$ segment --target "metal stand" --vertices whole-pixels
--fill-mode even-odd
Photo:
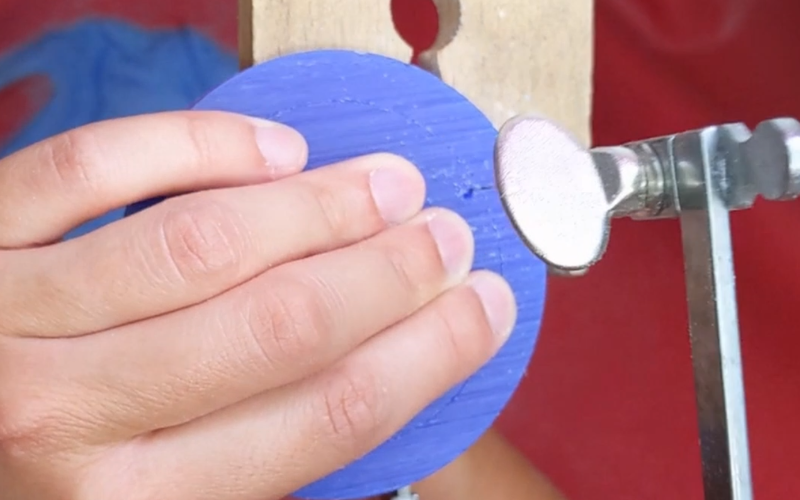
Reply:
[[[411,486],[407,486],[397,490],[391,500],[419,500],[419,496],[413,492]]]
[[[506,210],[516,228],[531,250],[560,274],[580,275],[601,258],[607,243],[610,217],[631,217],[639,219],[678,217],[681,223],[688,308],[688,329],[691,339],[705,496],[706,500],[753,500],[752,489],[729,216],[729,211],[750,207],[758,195],[771,200],[789,200],[800,195],[800,123],[792,119],[777,119],[761,123],[752,134],[743,124],[720,125],[615,147],[586,150],[559,126],[540,118],[516,118],[502,128],[497,142],[495,163],[498,183]]]

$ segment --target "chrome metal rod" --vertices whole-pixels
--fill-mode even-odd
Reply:
[[[687,301],[698,414],[699,434],[705,500],[753,500],[751,480],[743,378],[735,292],[735,282],[728,211],[714,193],[708,188],[708,210],[684,211],[680,217],[685,265]]]
[[[681,226],[684,259],[688,322],[693,364],[705,500],[753,500],[751,481],[744,385],[739,336],[734,260],[730,228],[731,186],[738,181],[729,170],[739,151],[730,139],[731,135],[744,135],[729,127],[711,127],[704,130],[675,136],[667,141],[668,166],[674,174],[676,206]]]

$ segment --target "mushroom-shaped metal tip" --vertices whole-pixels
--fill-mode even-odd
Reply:
[[[745,149],[749,163],[749,167],[757,189],[768,200],[788,200],[796,198],[800,193],[800,124],[797,120],[790,118],[780,118],[764,121],[757,126],[752,136],[745,144]]]
[[[509,121],[501,127],[495,149],[495,174],[503,205],[517,232],[531,250],[550,266],[569,273],[586,269],[597,261],[606,249],[609,229],[610,205],[602,179],[591,153],[568,132],[547,119],[536,117],[518,117]]]

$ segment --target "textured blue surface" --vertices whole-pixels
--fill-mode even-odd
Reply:
[[[297,496],[309,498],[358,498],[385,492],[416,481],[440,469],[469,447],[493,422],[514,392],[527,367],[539,329],[545,291],[546,267],[531,254],[518,239],[504,213],[494,182],[492,160],[496,131],[487,119],[460,94],[423,70],[381,56],[343,51],[318,51],[281,57],[247,70],[210,93],[196,105],[194,109],[231,111],[290,124],[304,134],[310,146],[309,169],[351,157],[374,152],[392,152],[408,158],[422,170],[428,185],[427,204],[450,208],[467,219],[474,231],[476,242],[475,268],[490,269],[503,274],[513,287],[520,307],[518,325],[507,345],[480,371],[433,403],[396,435],[367,456],[298,492]],[[131,208],[133,212],[148,206],[150,202]],[[398,360],[397,370],[403,370],[402,360]]]
[[[26,77],[38,75],[47,77],[53,85],[53,96],[36,115],[5,144],[0,144],[0,158],[29,145],[61,132],[96,121],[153,112],[187,109],[210,89],[237,73],[237,62],[235,56],[225,53],[207,38],[189,29],[156,31],[141,29],[129,24],[111,20],[94,19],[52,31],[0,57],[0,89]],[[78,236],[122,217],[124,209],[118,209],[93,220],[70,232],[67,237]]]

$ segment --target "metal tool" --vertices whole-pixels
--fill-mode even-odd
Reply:
[[[790,200],[800,195],[800,123],[793,119],[783,118],[763,122],[752,132],[743,124],[720,125],[612,147],[586,149],[558,125],[539,117],[515,117],[501,128],[495,151],[496,176],[503,203],[514,226],[529,248],[555,271],[562,274],[581,275],[604,255],[612,217],[643,219],[678,217],[681,224],[690,333],[698,413],[705,499],[710,500],[752,500],[752,490],[729,215],[729,211],[750,207],[758,196],[771,200]]]
[[[391,498],[391,500],[419,500],[419,495],[413,492],[411,486],[407,486],[397,490]]]

